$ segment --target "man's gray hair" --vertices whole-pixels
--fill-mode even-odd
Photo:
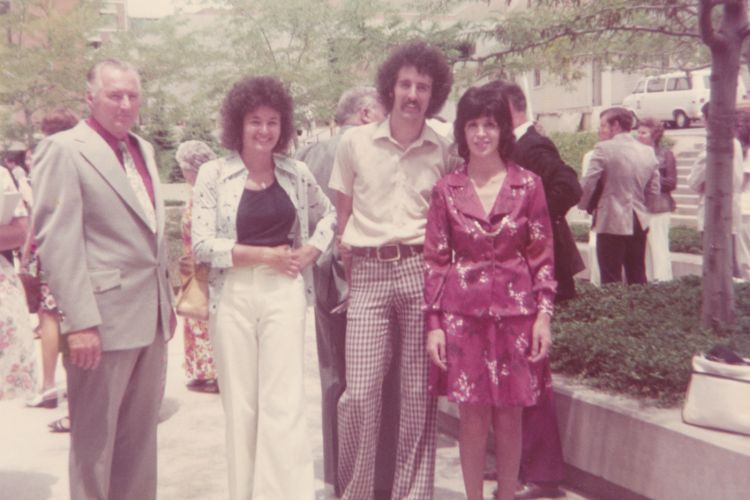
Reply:
[[[379,102],[377,90],[373,87],[369,86],[358,86],[345,91],[340,98],[338,102],[335,114],[335,123],[340,126],[345,124],[363,108],[367,107]]]
[[[180,144],[177,149],[175,154],[175,158],[182,170],[198,170],[200,166],[209,161],[218,157],[214,152],[205,142],[197,140],[188,140]]]
[[[87,89],[93,94],[95,95],[101,82],[101,71],[106,67],[113,67],[121,70],[122,71],[131,71],[138,75],[139,85],[140,83],[140,77],[137,68],[130,63],[119,59],[109,58],[96,62],[89,70],[86,77],[87,83]]]

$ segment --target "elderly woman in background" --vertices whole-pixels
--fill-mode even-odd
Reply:
[[[233,154],[202,166],[194,190],[192,239],[195,261],[209,264],[209,326],[225,414],[230,496],[234,499],[304,500],[314,498],[315,487],[304,412],[303,362],[306,301],[312,302],[311,265],[328,246],[333,238],[335,211],[306,165],[283,155],[295,134],[292,98],[279,80],[267,76],[242,79],[233,86],[222,104],[222,143]]]
[[[501,90],[486,88],[469,88],[459,101],[454,129],[459,155],[466,161],[463,167],[441,179],[433,190],[428,214],[424,250],[426,268],[424,297],[428,352],[434,364],[430,379],[430,390],[435,395],[444,395],[459,405],[459,449],[467,500],[483,499],[483,478],[488,430],[491,423],[494,427],[499,500],[511,500],[514,496],[520,463],[522,408],[536,404],[541,388],[551,383],[548,364],[536,363],[547,355],[551,342],[550,324],[556,288],[554,279],[553,244],[550,219],[540,178],[510,161],[515,141],[509,106]]]
[[[35,252],[36,248],[33,237],[34,231],[30,228],[23,250],[21,260],[21,267],[24,271],[40,279],[39,294],[37,298],[39,305],[37,315],[39,323],[37,329],[41,344],[42,362],[42,391],[26,402],[27,406],[39,408],[56,408],[62,392],[57,386],[55,380],[57,361],[59,353],[59,315],[56,302],[50,291],[46,282],[42,280],[42,268]],[[79,119],[77,115],[67,108],[56,108],[45,115],[42,120],[41,127],[42,133],[47,136],[72,128],[78,123]],[[53,421],[49,424],[50,430],[54,432],[68,432],[71,424],[66,416]],[[31,172],[33,182],[33,175],[31,157],[31,149],[27,153],[27,167]],[[33,206],[33,192],[29,192],[30,202]]]
[[[22,396],[30,396],[35,393],[36,383],[36,366],[33,339],[27,306],[22,285],[11,263],[0,253],[0,400]],[[18,248],[22,245],[26,237],[27,212],[23,204],[19,202],[10,221],[0,221],[0,251]],[[6,168],[0,167],[0,197],[4,197],[6,204],[18,192],[9,172]]]
[[[645,259],[646,272],[648,281],[668,281],[672,279],[672,268],[669,245],[670,213],[675,210],[676,205],[670,193],[676,188],[677,180],[676,160],[670,149],[661,145],[664,129],[663,123],[652,118],[644,118],[639,121],[637,132],[637,138],[641,143],[654,148],[656,156],[659,162],[660,186],[660,194],[647,200],[648,209],[651,214],[646,248]]]
[[[188,380],[187,388],[194,391],[214,393],[218,392],[217,380],[207,322],[191,318],[184,318],[184,330],[185,368]],[[175,156],[183,176],[190,185],[194,187],[199,168],[205,163],[216,158],[216,155],[205,142],[194,140],[182,142],[178,147]],[[183,254],[180,260],[180,270],[184,282],[192,273],[194,267],[191,238],[192,194],[182,214],[182,232]]]

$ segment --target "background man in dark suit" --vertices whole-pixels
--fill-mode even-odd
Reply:
[[[553,229],[555,272],[555,277],[558,283],[556,302],[575,297],[574,275],[585,268],[565,217],[569,209],[577,204],[581,196],[581,189],[575,171],[562,160],[556,147],[549,139],[538,132],[527,114],[526,98],[520,87],[515,83],[499,80],[486,85],[492,88],[501,89],[508,96],[516,140],[512,161],[540,176],[543,184]],[[552,389],[546,388],[540,397],[537,406],[524,408],[523,419],[522,458],[519,476],[522,484],[516,494],[516,498],[534,498],[560,495],[559,485],[564,477],[564,465]],[[546,364],[540,369],[549,370],[549,358],[539,362]]]

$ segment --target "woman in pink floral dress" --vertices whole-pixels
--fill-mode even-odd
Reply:
[[[469,500],[481,499],[487,436],[490,424],[494,424],[497,461],[498,499],[513,499],[520,459],[522,407],[535,405],[541,386],[550,383],[550,375],[535,363],[546,356],[551,342],[550,325],[556,286],[554,278],[551,226],[540,178],[509,161],[514,143],[513,128],[507,102],[497,90],[470,88],[459,101],[454,131],[459,153],[466,162],[463,167],[441,179],[433,190],[427,223],[424,252],[426,265],[424,293],[428,351],[433,362],[429,390],[435,395],[447,395],[460,409],[459,446],[466,493]]]
[[[0,253],[0,399],[7,399],[22,396],[27,397],[34,394],[36,386],[36,358],[28,310],[21,282],[17,276],[12,264]],[[25,239],[27,215],[23,204],[19,203],[12,219],[4,224],[0,223],[0,251],[21,247]],[[9,171],[0,165],[0,193],[17,192]]]
[[[218,392],[217,378],[213,360],[213,352],[209,338],[207,322],[189,318],[184,318],[184,330],[185,368],[188,380],[187,387],[191,390],[202,392]],[[194,185],[199,167],[208,161],[216,158],[215,153],[202,141],[190,140],[180,144],[175,154],[176,159],[182,171],[183,176],[190,185]],[[182,215],[182,231],[183,255],[181,259],[181,270],[191,272],[193,265],[191,235],[192,195]]]

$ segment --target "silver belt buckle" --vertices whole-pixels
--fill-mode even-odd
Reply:
[[[401,257],[400,252],[400,248],[398,244],[391,244],[387,245],[383,245],[376,248],[376,256],[379,261],[384,262],[394,262],[400,260]],[[391,247],[395,248],[395,256],[391,257],[383,257],[381,254],[381,250],[391,248]]]

